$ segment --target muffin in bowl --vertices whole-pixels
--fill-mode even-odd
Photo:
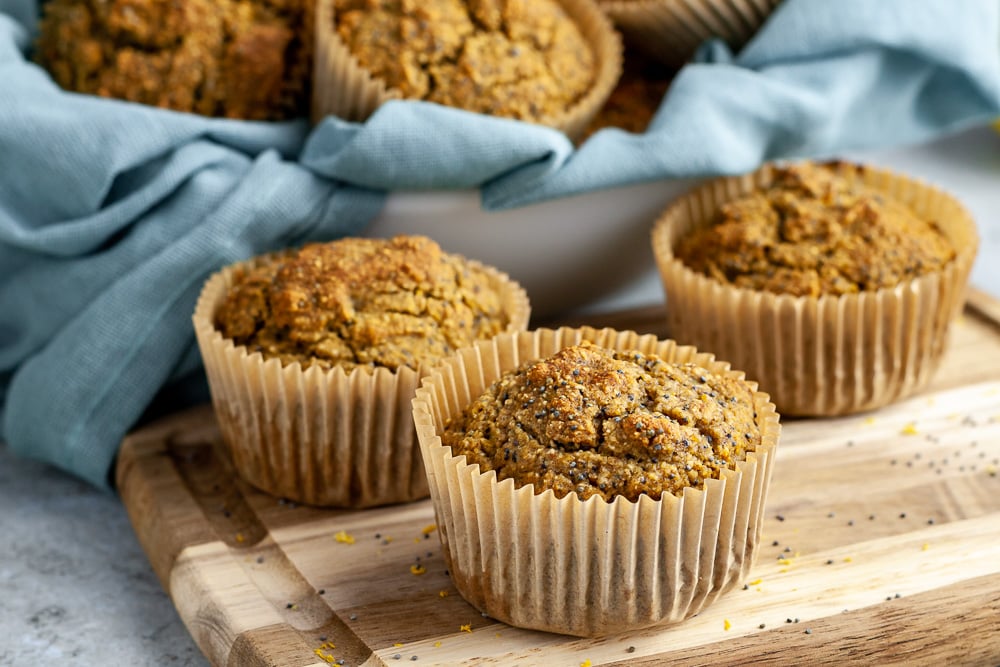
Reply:
[[[840,415],[876,408],[918,391],[933,374],[944,351],[950,323],[959,312],[978,243],[974,222],[960,203],[932,186],[884,170],[840,162],[767,166],[748,176],[718,179],[677,200],[658,219],[652,233],[653,248],[666,294],[670,333],[680,341],[709,349],[740,366],[770,394],[783,415]]]
[[[564,328],[508,333],[462,350],[428,373],[412,404],[445,556],[455,587],[468,602],[488,615],[515,626],[579,636],[600,636],[688,618],[743,580],[756,557],[769,481],[780,429],[773,404],[743,374],[693,348],[626,331]]]
[[[224,269],[207,280],[193,318],[222,435],[237,471],[247,482],[274,495],[319,506],[365,507],[413,500],[427,495],[427,485],[409,412],[409,402],[426,365],[475,340],[527,327],[529,308],[525,292],[497,270],[446,252],[426,237],[396,237],[390,240],[350,238],[262,257]]]
[[[470,111],[549,125],[565,131],[572,139],[580,136],[621,75],[621,40],[592,0],[538,0],[506,3],[493,0],[431,0],[425,3],[408,0],[320,0],[317,9],[315,74],[313,116],[317,121],[329,113],[348,120],[364,120],[382,103],[391,99],[423,100]]]
[[[308,116],[313,52],[313,6],[306,0],[55,0],[45,3],[34,57],[63,89],[205,115],[250,120],[281,120]]]

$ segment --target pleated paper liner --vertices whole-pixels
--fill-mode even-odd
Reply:
[[[760,27],[780,0],[600,0],[600,7],[608,15],[623,34],[627,44],[633,45],[670,67],[679,67],[689,60],[702,42],[713,37],[720,38],[735,50],[745,44]]]
[[[390,87],[364,69],[337,33],[335,27],[333,0],[318,0],[316,26],[316,57],[314,72],[312,118],[317,123],[330,114],[350,121],[364,121],[387,100],[404,98],[400,90]],[[622,68],[622,49],[620,37],[594,0],[557,0],[567,14],[576,24],[594,53],[595,73],[590,89],[581,99],[560,114],[532,121],[561,130],[572,139],[578,139],[605,102],[620,77]]]
[[[651,240],[666,294],[669,332],[678,341],[710,350],[743,370],[769,394],[783,415],[834,416],[878,408],[920,390],[934,373],[945,349],[950,323],[961,310],[978,242],[974,221],[959,201],[930,185],[884,170],[867,167],[842,170],[842,176],[878,190],[908,205],[918,217],[935,222],[956,249],[957,256],[943,270],[903,283],[894,288],[841,296],[801,297],[750,290],[727,285],[690,270],[672,254],[678,240],[693,230],[711,223],[721,204],[772,183],[773,169],[769,165],[749,175],[714,180],[673,203],[655,223]]]
[[[237,473],[250,484],[270,494],[310,505],[360,508],[412,501],[428,496],[427,482],[412,421],[411,403],[421,372],[405,367],[393,371],[386,368],[324,369],[313,365],[304,369],[298,362],[283,366],[278,359],[266,359],[223,337],[213,324],[213,316],[232,284],[240,264],[219,271],[206,282],[196,307],[193,323],[209,381],[217,421]],[[531,311],[526,294],[518,284],[496,269],[470,261],[469,265],[484,270],[500,295],[509,320],[507,331],[526,329]]]
[[[732,470],[724,470],[720,479],[707,480],[703,489],[687,488],[680,497],[666,494],[658,501],[642,495],[637,503],[620,497],[609,503],[597,495],[583,502],[573,493],[558,500],[550,490],[536,496],[531,484],[516,490],[512,478],[498,483],[494,470],[485,473],[441,444],[442,427],[503,373],[531,360],[550,356],[563,348],[587,340],[611,349],[638,351],[674,361],[694,361],[713,371],[743,377],[708,354],[630,331],[562,328],[504,334],[464,349],[428,374],[413,401],[413,411],[446,560],[454,585],[468,602],[491,617],[518,627],[582,636],[605,635],[689,617],[744,580],[757,554],[766,496],[780,429],[777,414],[765,393],[753,393],[763,442]]]

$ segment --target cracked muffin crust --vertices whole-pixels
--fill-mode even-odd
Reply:
[[[349,238],[322,244],[314,244],[272,257],[237,276],[231,290],[215,314],[215,325],[223,336],[267,358],[280,358],[285,365],[294,362],[328,368],[339,366],[348,371],[358,366],[396,368],[407,366],[416,369],[424,361],[438,358],[478,339],[491,337],[507,328],[508,320],[500,295],[492,288],[485,273],[459,256],[446,253],[426,236],[399,236],[389,240]]]
[[[524,120],[538,120],[559,115],[586,95],[595,77],[595,56],[580,31],[556,0],[334,0],[335,31],[363,68],[409,99],[421,99],[471,111]]]
[[[862,167],[841,163],[823,164],[804,163],[776,169],[773,185],[722,205],[714,223],[682,238],[675,253],[679,260],[695,271],[736,287],[802,296],[839,295],[890,288],[902,282],[940,270],[955,257],[955,250],[934,221],[920,219],[908,206],[877,190],[846,180],[844,172]]]
[[[49,71],[56,83],[66,90],[109,97],[197,114],[252,120],[280,120],[308,115],[312,61],[312,4],[306,0],[52,0],[46,4],[36,44],[36,60]]]
[[[441,440],[457,456],[465,454],[468,464],[479,464],[482,472],[495,469],[498,480],[513,478],[517,487],[533,484],[537,495],[551,488],[558,499],[574,492],[582,501],[596,494],[609,501],[620,495],[635,502],[642,493],[658,500],[663,493],[680,495],[685,487],[702,488],[705,479],[718,478],[722,468],[732,468],[761,442],[761,431],[756,419],[752,386],[748,382],[709,371],[699,365],[667,362],[651,354],[613,352],[586,342],[506,373],[468,407],[446,424]]]

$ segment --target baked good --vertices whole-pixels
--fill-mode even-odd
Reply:
[[[110,97],[186,112],[249,120],[281,120],[307,115],[311,81],[313,19],[311,3],[304,0],[52,0],[45,4],[34,56],[60,86],[71,91]]]
[[[885,170],[839,162],[827,164],[769,165],[747,176],[717,179],[673,203],[656,222],[651,240],[667,297],[669,331],[677,340],[711,350],[742,368],[769,393],[783,415],[838,415],[876,408],[919,390],[933,374],[944,350],[950,321],[959,313],[978,242],[974,221],[960,203],[932,186]]]
[[[647,335],[586,328],[505,333],[460,351],[429,372],[413,402],[413,412],[449,574],[461,595],[484,614],[515,626],[581,636],[607,635],[686,618],[743,580],[757,552],[768,486],[780,429],[774,405],[741,374],[707,354]],[[623,414],[602,416],[602,408]],[[662,395],[675,390],[682,400]],[[673,482],[683,473],[688,485]]]
[[[722,204],[712,225],[695,230],[680,240],[676,253],[679,260],[694,270],[737,287],[803,296],[839,295],[888,288],[941,269],[955,257],[955,250],[933,220],[920,219],[908,206],[874,188],[848,180],[843,173],[858,168],[844,163],[802,163],[774,169],[771,185]]]
[[[206,282],[192,318],[207,373],[217,420],[235,469],[247,482],[273,495],[318,506],[369,507],[424,498],[429,493],[410,414],[410,401],[426,365],[456,346],[500,331],[526,329],[530,312],[526,295],[519,285],[495,269],[444,252],[425,237],[398,237],[387,240],[350,238],[265,256],[224,268]]]
[[[494,470],[499,480],[512,478],[517,486],[532,485],[536,494],[551,489],[557,498],[574,493],[581,501],[597,495],[608,502],[619,496],[635,502],[642,493],[658,500],[663,493],[680,495],[686,487],[702,488],[706,479],[717,479],[722,468],[730,468],[760,443],[760,430],[755,420],[752,390],[748,382],[689,363],[670,363],[635,351],[615,352],[584,342],[505,374],[448,423],[441,437],[443,444],[484,471]]]
[[[587,124],[579,116],[591,117],[613,86],[621,70],[620,41],[592,0],[536,0],[532,2],[501,2],[497,0],[322,0],[319,5],[317,27],[316,118],[331,113],[350,120],[364,120],[381,102],[396,98],[428,101],[480,113],[552,125],[578,133]]]
[[[555,0],[509,3],[495,1],[427,0],[419,3],[391,0],[374,3],[364,0],[334,0],[335,31],[363,68],[401,92],[405,99],[420,99],[483,113],[532,121],[553,115],[578,101],[591,85],[594,75],[594,55],[581,33]]]
[[[404,365],[413,369],[480,339],[491,337],[508,327],[509,316],[488,272],[444,251],[431,239],[419,236],[400,236],[390,239],[350,238],[323,244],[310,244],[296,251],[279,254],[235,275],[234,285],[215,314],[215,324],[224,337],[270,358],[327,368],[382,367],[394,370]]]
[[[738,50],[750,39],[781,0],[748,0],[741,2],[717,0],[686,0],[682,3],[675,0],[599,0],[600,7],[613,21],[624,37],[627,45],[636,47],[670,67],[680,67],[692,57],[700,44],[711,38],[722,39],[732,50]]]

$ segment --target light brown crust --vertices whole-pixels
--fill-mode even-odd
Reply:
[[[588,343],[565,348],[553,356],[531,363],[503,376],[445,427],[441,440],[456,456],[465,455],[468,463],[479,464],[482,471],[495,470],[499,481],[513,477],[516,486],[533,485],[537,494],[551,488],[558,498],[574,493],[583,501],[596,494],[610,501],[620,495],[634,502],[642,493],[658,500],[663,493],[678,495],[687,487],[701,488],[706,479],[718,478],[722,469],[730,469],[758,446],[762,437],[755,416],[752,385],[743,380],[710,371],[698,365],[665,362],[654,355],[610,351]]]
[[[894,287],[902,282],[940,270],[955,257],[955,250],[933,221],[920,219],[906,206],[885,194],[844,177],[844,171],[865,168],[841,163],[828,165],[805,163],[776,169],[773,185],[722,205],[712,225],[699,229],[681,240],[675,255],[689,268],[736,287],[800,296],[841,295]]]
[[[327,368],[338,366],[348,370],[358,366],[397,368],[404,366],[416,369],[423,362],[442,357],[453,350],[504,330],[509,322],[500,296],[491,286],[487,274],[455,255],[448,254],[427,237],[399,236],[389,240],[353,238],[313,245],[272,257],[238,276],[232,289],[215,315],[215,324],[224,337],[270,358]]]
[[[45,13],[40,23],[35,58],[63,89],[200,114],[252,120],[277,120],[305,116],[308,110],[312,50],[311,3],[304,0],[182,0],[53,0],[45,5]]]
[[[407,99],[421,99],[485,114],[535,121],[559,116],[585,96],[595,78],[595,56],[578,28],[555,0],[359,0],[335,0],[335,30],[362,67]]]

